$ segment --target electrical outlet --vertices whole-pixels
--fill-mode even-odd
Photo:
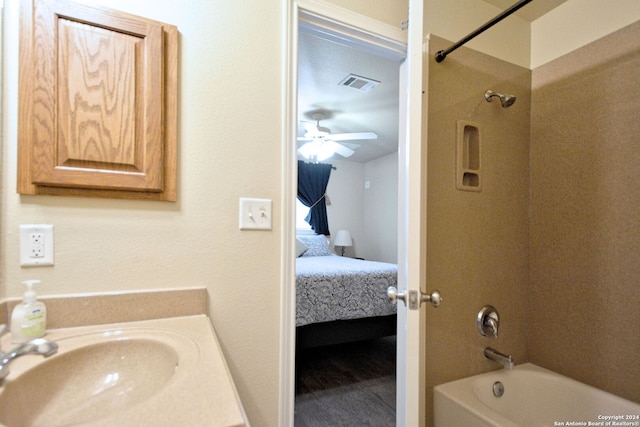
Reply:
[[[256,230],[272,230],[272,199],[266,199],[240,198],[239,217],[239,225],[241,230],[255,229]]]
[[[38,232],[36,233],[29,233],[29,252],[31,258],[43,258],[45,254],[45,239],[43,233]]]
[[[49,266],[54,265],[54,248],[53,225],[43,224],[32,224],[28,225],[20,225],[20,265],[24,267],[31,266]]]

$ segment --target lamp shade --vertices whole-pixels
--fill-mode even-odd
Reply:
[[[347,230],[338,230],[336,233],[334,240],[334,246],[348,247],[352,246],[352,238],[350,232]]]

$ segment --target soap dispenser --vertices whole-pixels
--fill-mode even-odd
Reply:
[[[27,280],[22,283],[27,286],[27,290],[24,294],[23,301],[14,307],[11,318],[11,335],[13,343],[22,343],[44,336],[46,328],[46,308],[45,304],[37,300],[35,291],[33,291],[33,285],[41,282],[37,280]]]

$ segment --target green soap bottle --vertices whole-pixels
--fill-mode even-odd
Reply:
[[[14,307],[11,318],[11,341],[14,343],[22,343],[44,336],[46,329],[46,307],[44,303],[38,300],[32,285],[41,283],[37,280],[28,280],[23,282],[27,287],[27,291],[24,294],[23,301]]]

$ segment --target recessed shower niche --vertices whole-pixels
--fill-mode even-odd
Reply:
[[[481,191],[481,149],[480,151],[481,136],[480,125],[475,123],[459,120],[457,124],[456,171],[456,189],[466,191]]]

